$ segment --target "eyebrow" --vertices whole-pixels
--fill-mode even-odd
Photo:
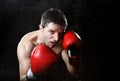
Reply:
[[[48,31],[57,32],[53,29],[49,29]],[[63,31],[64,32],[59,32],[57,33],[61,33],[61,34],[65,32]]]
[[[47,31],[54,31],[56,30],[50,29]]]

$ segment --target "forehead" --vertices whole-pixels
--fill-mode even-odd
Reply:
[[[48,27],[45,27],[45,29],[50,30],[61,32],[64,32],[65,28],[66,27],[55,23],[50,23],[46,26]]]

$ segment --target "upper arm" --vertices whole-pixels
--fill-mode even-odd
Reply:
[[[26,74],[30,66],[30,58],[32,47],[31,43],[27,43],[26,45],[20,44],[19,45],[18,43],[17,54],[19,65],[20,77],[21,77]]]

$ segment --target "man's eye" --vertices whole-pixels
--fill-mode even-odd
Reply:
[[[63,36],[63,33],[59,33],[59,36]]]
[[[50,31],[49,30],[50,34],[54,34],[54,31]]]
[[[59,36],[60,39],[63,35],[63,33],[60,33],[58,34]]]

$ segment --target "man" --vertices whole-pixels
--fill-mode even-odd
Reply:
[[[50,76],[52,73],[53,72],[48,70],[53,70],[50,68],[54,68],[57,63],[61,60],[63,60],[65,65],[66,65],[68,71],[73,77],[77,78],[79,77],[79,73],[77,72],[78,67],[76,67],[76,64],[79,65],[79,61],[77,58],[77,63],[75,59],[71,61],[69,56],[72,52],[73,51],[69,50],[71,47],[75,47],[80,44],[79,37],[76,33],[69,31],[67,33],[65,32],[68,24],[65,16],[62,11],[59,10],[55,8],[50,8],[52,9],[47,10],[42,14],[41,18],[41,22],[39,26],[39,30],[35,30],[37,31],[30,32],[23,36],[18,45],[17,49],[17,53],[19,64],[20,77],[20,81],[26,81],[37,80],[38,78],[42,81],[42,75],[43,77],[44,73],[51,72]],[[74,41],[69,41],[73,43],[67,43],[67,40],[71,40],[72,39]],[[61,57],[63,59],[58,59]],[[79,56],[75,55],[78,58]],[[67,38],[70,37],[72,38]],[[73,33],[73,37],[72,35]],[[66,38],[65,36],[66,34]],[[76,47],[75,49],[77,49]],[[54,75],[53,77],[55,77]],[[74,56],[73,58],[74,59]],[[76,59],[76,57],[75,58]]]

